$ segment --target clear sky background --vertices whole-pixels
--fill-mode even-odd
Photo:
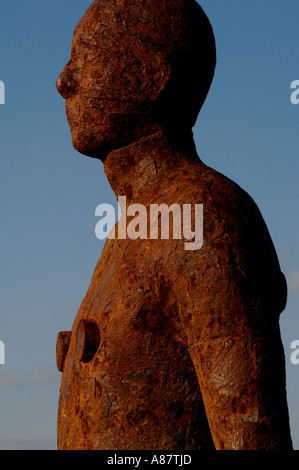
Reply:
[[[0,256],[0,338],[6,345],[6,365],[0,365],[0,449],[56,449],[56,418],[61,374],[56,371],[55,352],[57,333],[62,330],[70,330],[104,244],[95,237],[95,207],[102,203],[115,203],[115,196],[106,180],[101,162],[80,155],[72,147],[63,101],[55,87],[56,78],[69,58],[73,29],[92,1],[88,0],[54,0],[50,2],[33,0],[0,0],[0,78],[6,86],[6,105],[0,105],[0,148],[1,168],[0,177],[1,233]],[[252,196],[261,210],[277,250],[282,269],[288,278],[289,292],[288,305],[281,317],[281,328],[286,357],[288,398],[294,447],[299,450],[299,365],[290,364],[291,342],[299,339],[299,226],[298,213],[299,191],[298,179],[299,107],[291,104],[291,82],[299,79],[298,49],[299,45],[299,0],[253,0],[249,2],[234,0],[201,0],[201,4],[210,19],[216,36],[218,60],[214,82],[194,130],[197,149],[203,161],[234,180]]]

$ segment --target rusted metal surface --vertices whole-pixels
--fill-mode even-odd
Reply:
[[[151,204],[204,204],[204,243],[200,250],[186,251],[183,239],[116,239],[107,241],[69,335],[58,337],[58,367],[62,372],[58,417],[58,449],[153,449],[164,450],[219,449],[288,449],[291,445],[285,386],[285,363],[279,328],[279,316],[286,303],[286,285],[267,227],[255,203],[238,185],[203,163],[197,156],[192,137],[191,128],[204,101],[212,80],[215,62],[214,40],[211,27],[199,6],[186,0],[118,0],[114,2],[103,0],[94,2],[79,23],[74,34],[71,59],[57,81],[57,88],[64,97],[74,146],[79,152],[103,160],[106,175],[116,195],[126,196],[128,205],[138,202],[149,208]]]
[[[61,372],[63,372],[63,368],[64,366],[65,360],[69,347],[70,340],[71,336],[71,331],[65,331],[63,332],[59,332],[57,337],[56,350],[56,361],[57,369]]]

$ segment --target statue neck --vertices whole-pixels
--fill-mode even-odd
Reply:
[[[173,174],[181,167],[195,162],[199,163],[200,161],[195,148],[192,132],[179,138],[171,136],[167,136],[162,130],[155,133],[123,148],[111,151],[104,162],[104,167],[105,173],[110,184],[117,197],[122,196],[126,196],[128,203],[141,202],[146,202],[150,195],[163,185],[167,185]]]

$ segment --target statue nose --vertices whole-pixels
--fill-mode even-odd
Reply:
[[[64,99],[70,98],[69,97],[73,94],[74,94],[77,88],[77,85],[74,79],[68,66],[67,64],[66,66],[62,71],[57,79],[56,83],[56,87],[58,91]]]

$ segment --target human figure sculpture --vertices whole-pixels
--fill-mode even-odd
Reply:
[[[137,202],[147,207],[152,204],[202,204],[204,241],[199,250],[185,250],[183,239],[117,238],[107,240],[84,299],[70,331],[59,333],[57,343],[57,365],[62,374],[58,414],[58,449],[136,450],[204,450],[208,449],[257,450],[292,449],[285,384],[285,361],[279,326],[279,316],[286,304],[286,284],[267,227],[254,201],[238,185],[205,164],[198,157],[193,140],[192,129],[212,82],[216,60],[213,30],[201,7],[193,0],[95,0],[75,28],[70,60],[57,80],[57,88],[66,101],[66,110],[74,148],[83,154],[101,160],[107,177],[116,196],[126,196],[127,206]]]

